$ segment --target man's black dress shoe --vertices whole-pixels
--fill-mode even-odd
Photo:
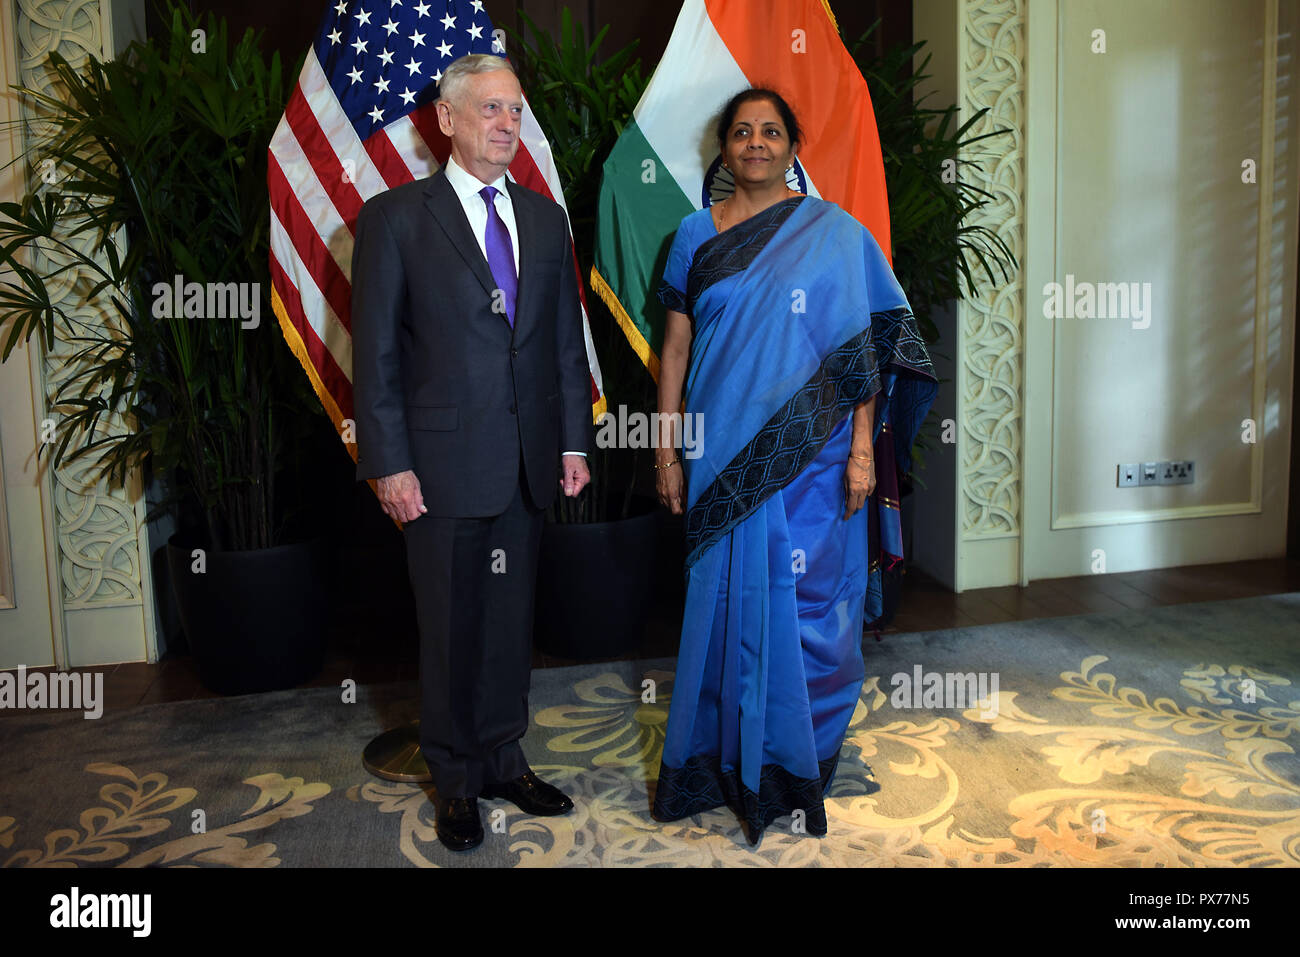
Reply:
[[[531,770],[509,782],[489,782],[484,785],[482,798],[505,798],[527,813],[539,816],[552,816],[564,814],[573,809],[573,802],[557,788],[541,780]]]
[[[464,851],[472,849],[482,843],[484,835],[479,814],[477,798],[452,798],[440,802],[438,806],[436,825],[436,832],[442,844],[450,851]]]

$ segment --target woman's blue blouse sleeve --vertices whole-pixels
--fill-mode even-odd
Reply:
[[[668,309],[683,313],[688,313],[686,294],[689,268],[696,245],[692,237],[693,231],[686,220],[682,221],[671,245],[658,294],[659,301]]]

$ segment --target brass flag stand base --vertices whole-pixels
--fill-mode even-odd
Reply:
[[[363,764],[370,773],[387,780],[412,783],[427,783],[431,781],[431,774],[420,750],[419,737],[419,720],[406,725],[383,732],[370,741],[363,752]]]

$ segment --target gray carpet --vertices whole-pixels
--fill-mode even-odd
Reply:
[[[1300,863],[1300,691],[1300,593],[901,635],[866,642],[867,679],[827,804],[830,833],[822,839],[798,833],[791,818],[779,819],[751,849],[733,813],[723,809],[665,826],[648,816],[672,685],[673,659],[535,671],[531,701],[534,721],[523,746],[535,770],[573,795],[576,811],[562,818],[532,818],[503,801],[483,802],[486,842],[470,854],[449,854],[437,842],[432,807],[420,786],[378,781],[361,768],[360,753],[374,733],[417,716],[413,683],[360,688],[356,704],[344,704],[338,690],[317,689],[139,707],[90,720],[68,713],[35,713],[0,717],[0,863],[9,866],[711,866],[1295,866]],[[918,695],[908,708],[895,695],[894,674],[913,675],[918,664],[924,673],[985,673],[999,681],[988,707]],[[646,678],[656,682],[654,703],[641,700]]]

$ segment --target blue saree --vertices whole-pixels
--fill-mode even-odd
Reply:
[[[752,844],[775,818],[803,809],[807,833],[826,834],[824,799],[864,678],[862,626],[880,615],[880,570],[872,551],[896,561],[902,556],[894,469],[907,466],[910,447],[937,389],[931,363],[901,288],[870,233],[836,205],[803,196],[790,198],[718,235],[707,207],[683,220],[670,252],[660,299],[692,320],[692,339],[683,406],[704,428],[700,457],[686,460],[687,595],[675,683],[653,813],[666,822],[726,805],[738,813]],[[873,431],[878,486],[864,508],[845,521],[844,471],[849,457],[852,408],[878,394]]]

